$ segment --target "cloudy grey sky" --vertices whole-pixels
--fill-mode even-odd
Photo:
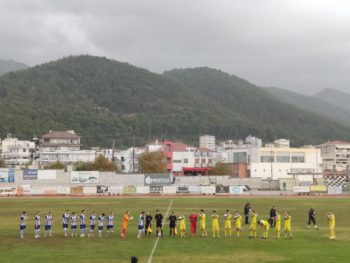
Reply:
[[[73,54],[88,54],[104,56],[143,67],[155,72],[181,67],[209,66],[237,75],[261,86],[275,86],[309,94],[326,87],[330,87],[350,92],[350,1],[343,0],[171,0],[23,0],[0,0],[0,59],[12,59],[34,65]]]

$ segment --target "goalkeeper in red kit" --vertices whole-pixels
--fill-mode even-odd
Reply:
[[[196,232],[196,231],[198,216],[194,211],[192,211],[189,217],[189,221],[191,222],[191,232],[192,236],[195,236]]]

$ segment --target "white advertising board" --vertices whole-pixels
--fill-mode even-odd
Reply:
[[[99,181],[99,172],[97,171],[72,171],[71,174],[71,183],[74,184],[97,184]]]
[[[177,187],[175,186],[163,186],[163,194],[176,194]]]
[[[70,194],[71,192],[71,191],[70,187],[58,186],[57,189],[57,194]]]
[[[57,170],[38,170],[38,172],[37,179],[40,180],[56,180],[57,174]]]
[[[149,194],[150,192],[150,187],[148,186],[137,186],[136,189],[136,193],[139,194]]]
[[[216,190],[215,186],[201,186],[202,195],[203,194],[213,194],[217,191]]]
[[[308,186],[294,186],[293,188],[293,192],[298,193],[309,193],[310,191],[310,187]]]

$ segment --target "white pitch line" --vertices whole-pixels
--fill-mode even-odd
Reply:
[[[157,236],[155,243],[152,250],[149,258],[147,262],[147,263],[151,263],[153,258],[153,255],[155,251],[159,241],[160,237],[161,236]],[[168,214],[173,202],[173,199],[172,199],[166,212],[164,220],[165,219],[166,219]]]

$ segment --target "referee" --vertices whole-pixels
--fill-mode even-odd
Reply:
[[[318,227],[316,221],[316,214],[314,209],[312,208],[310,208],[308,212],[308,224],[307,228],[309,228],[312,222],[316,230],[318,230]]]

